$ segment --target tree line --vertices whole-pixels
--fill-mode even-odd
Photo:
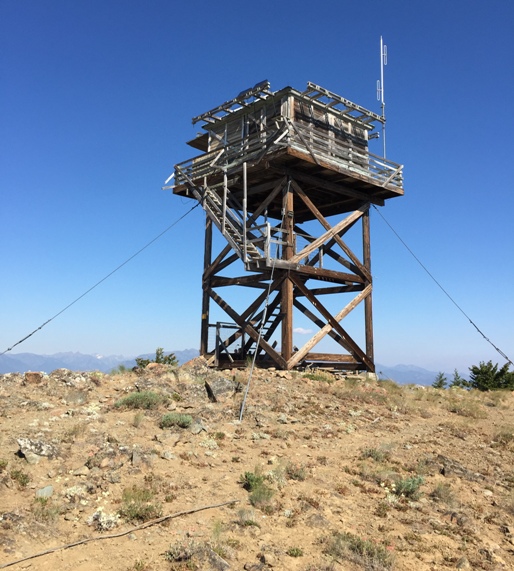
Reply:
[[[449,383],[444,373],[439,372],[431,386],[442,389],[456,387],[468,389],[475,389],[483,391],[509,389],[514,391],[514,371],[509,371],[510,362],[501,367],[497,364],[493,364],[492,361],[485,362],[481,361],[479,364],[469,367],[470,375],[469,381],[460,376],[456,368],[454,371],[453,378]]]

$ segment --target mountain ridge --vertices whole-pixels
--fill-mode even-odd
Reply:
[[[19,372],[25,372],[31,370],[49,372],[61,368],[86,371],[97,370],[104,372],[109,372],[121,365],[129,369],[136,365],[135,358],[139,357],[150,359],[154,358],[155,353],[147,353],[131,357],[117,355],[83,354],[79,352],[66,351],[49,355],[29,353],[19,353],[0,356],[0,374]],[[389,379],[401,384],[408,384],[431,385],[438,373],[412,364],[399,364],[392,366],[377,364],[376,369],[380,380]],[[199,355],[198,349],[188,349],[171,351],[177,358],[180,365]],[[452,376],[446,373],[448,380]]]

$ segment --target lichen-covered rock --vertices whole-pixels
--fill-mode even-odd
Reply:
[[[21,453],[26,456],[27,452],[31,452],[36,455],[46,457],[51,459],[56,457],[58,455],[58,451],[57,447],[51,444],[43,442],[42,440],[36,440],[22,437],[17,439],[18,446]]]

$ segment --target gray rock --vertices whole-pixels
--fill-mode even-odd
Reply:
[[[49,498],[53,495],[54,489],[52,485],[49,485],[36,491],[36,498]]]
[[[26,461],[29,465],[35,465],[39,463],[42,457],[30,451],[24,452],[24,456]]]
[[[221,395],[229,393],[230,394],[235,392],[238,383],[233,380],[223,377],[215,379],[209,379],[209,385],[214,395],[217,397]]]
[[[313,528],[321,528],[328,529],[331,523],[322,515],[318,513],[315,513],[311,515],[306,519],[306,525]]]
[[[456,568],[462,570],[470,570],[472,569],[471,565],[466,557],[462,557],[457,561]]]
[[[196,420],[191,424],[190,428],[190,432],[193,434],[198,434],[203,431],[207,431],[207,429],[203,424],[201,420]]]
[[[104,480],[109,482],[112,484],[120,483],[121,481],[121,477],[119,473],[117,472],[110,472],[104,475]]]

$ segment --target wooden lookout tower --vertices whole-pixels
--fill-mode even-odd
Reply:
[[[371,205],[383,205],[386,199],[403,195],[402,166],[368,152],[368,142],[385,118],[310,82],[303,92],[289,87],[273,92],[265,80],[210,111],[193,118],[193,124],[201,123],[203,132],[187,144],[201,151],[200,155],[175,166],[173,190],[174,194],[198,201],[206,212],[200,353],[215,367],[245,366],[249,356],[254,357],[258,366],[286,369],[309,365],[375,372],[372,314],[372,287],[369,210]],[[213,240],[213,225],[224,237],[219,252]],[[315,352],[318,345],[331,348]]]

